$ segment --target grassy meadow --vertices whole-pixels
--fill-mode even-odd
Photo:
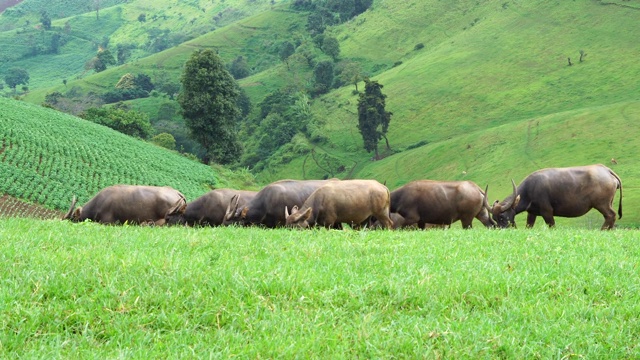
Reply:
[[[1,316],[0,357],[51,358],[275,358],[636,358],[640,356],[640,283],[637,278],[640,255],[637,232],[626,230],[604,232],[566,227],[490,231],[480,227],[465,231],[456,226],[449,230],[403,231],[268,230],[253,228],[208,228],[103,226],[99,224],[0,218]]]

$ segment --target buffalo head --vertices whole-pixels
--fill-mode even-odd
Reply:
[[[285,207],[285,211],[286,225],[287,227],[310,228],[309,220],[312,214],[312,208],[308,208],[304,211],[300,211],[297,206],[293,206],[290,214],[287,207]]]
[[[520,195],[517,195],[517,191],[516,186],[514,181],[512,179],[513,194],[509,195],[502,203],[496,200],[491,208],[491,212],[493,219],[497,224],[497,226],[501,228],[505,228],[511,226],[515,228],[516,227],[515,218],[516,213],[515,209],[518,204],[520,200]]]
[[[77,200],[76,196],[74,194],[71,205],[68,212],[67,213],[62,219],[63,220],[70,220],[73,222],[78,222],[79,220],[82,208],[80,207],[74,210]]]

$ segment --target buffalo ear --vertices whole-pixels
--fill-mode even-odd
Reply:
[[[73,220],[77,220],[80,219],[82,207],[77,207],[73,213],[72,218]]]
[[[249,208],[248,207],[244,207],[241,212],[240,215],[240,216],[242,219],[246,218],[246,216],[248,212]]]
[[[312,209],[310,206],[305,212],[300,215],[301,219],[305,221],[308,221],[312,214]]]
[[[499,204],[499,200],[494,200],[496,201],[492,204],[491,211],[491,212],[495,214],[496,213],[500,213],[501,211],[501,206]]]
[[[518,195],[513,202],[512,206],[511,207],[512,209],[516,209],[515,208],[518,204],[520,200],[520,195]]]

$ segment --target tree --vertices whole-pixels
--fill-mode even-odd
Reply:
[[[151,142],[159,146],[166,148],[170,150],[175,150],[176,148],[176,141],[173,135],[165,132],[157,135],[151,138]]]
[[[130,89],[135,88],[135,77],[132,73],[127,73],[123,75],[115,86],[116,89]]]
[[[144,113],[127,109],[126,106],[116,106],[111,108],[102,107],[98,108],[89,108],[80,115],[81,118],[103,125],[130,136],[146,139],[152,134],[152,128],[148,116]]]
[[[51,19],[49,15],[46,11],[42,11],[41,14],[40,21],[42,24],[44,29],[47,30],[51,30]]]
[[[340,53],[340,46],[338,40],[334,37],[329,36],[325,36],[322,44],[321,49],[325,54],[329,56],[335,61],[338,57]]]
[[[287,65],[287,69],[289,69],[289,64],[288,60],[290,56],[294,54],[295,50],[294,46],[291,42],[287,41],[286,41],[281,44],[281,45],[279,53],[280,59],[282,61]]]
[[[327,92],[331,89],[333,83],[334,75],[334,66],[333,62],[329,61],[320,61],[314,69],[315,85],[315,94],[323,94]]]
[[[365,78],[365,92],[359,95],[358,108],[358,113],[359,121],[358,128],[363,138],[365,150],[369,152],[374,151],[376,160],[379,160],[378,147],[378,143],[380,139],[384,137],[386,141],[387,147],[389,150],[389,144],[386,135],[392,113],[385,110],[385,101],[386,95],[382,94],[381,89],[384,87],[376,81],[371,81]]]
[[[17,85],[24,84],[24,85],[28,84],[29,80],[29,75],[27,71],[21,68],[14,67],[8,70],[4,76],[4,80],[7,85],[14,90],[15,95]]]
[[[358,92],[358,82],[362,80],[362,69],[359,63],[355,62],[346,62],[343,66],[339,76],[341,82],[345,84],[353,84],[355,87],[355,91]]]
[[[109,65],[113,65],[117,63],[116,62],[111,52],[107,49],[100,49],[97,54],[93,61],[93,67],[96,72],[100,72],[105,70]]]
[[[99,16],[100,6],[100,0],[94,0],[93,5],[94,3],[94,8],[96,12],[96,19],[99,20]]]
[[[250,70],[247,62],[245,58],[241,55],[234,59],[229,68],[229,72],[233,75],[235,79],[241,79],[246,77],[250,75]]]
[[[182,91],[177,98],[182,110],[182,115],[193,137],[206,151],[204,162],[214,161],[223,164],[227,164],[235,161],[241,153],[241,146],[237,138],[238,118],[239,110],[236,104],[238,96],[237,84],[231,75],[226,69],[220,57],[211,50],[207,49],[194,52],[185,64],[184,71],[182,75]]]

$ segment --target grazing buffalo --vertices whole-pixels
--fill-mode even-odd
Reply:
[[[186,209],[183,213],[176,213],[167,215],[166,219],[166,223],[170,225],[178,224],[183,225],[193,226],[197,225],[202,226],[211,226],[228,225],[231,223],[225,221],[225,214],[228,208],[229,203],[234,195],[238,195],[238,200],[239,206],[243,206],[254,197],[257,192],[253,191],[245,191],[230,189],[215,189],[187,204]]]
[[[373,216],[386,228],[391,228],[393,224],[389,217],[390,197],[389,191],[385,186],[374,180],[346,180],[327,183],[315,191],[309,196],[300,209],[296,205],[292,209],[291,215],[285,207],[286,226],[306,228],[317,225],[324,226],[328,228],[340,226],[343,222],[358,227],[362,224],[368,223],[368,219]]]
[[[477,185],[470,181],[447,181],[417,180],[409,183],[391,192],[391,205],[390,209],[392,213],[398,213],[404,220],[403,227],[409,227],[416,224],[423,229],[428,228],[428,224],[441,225],[447,225],[460,220],[463,228],[471,228],[474,217],[482,222],[486,227],[494,227],[494,222],[490,219],[489,207],[486,197],[486,193]]]
[[[75,196],[68,212],[63,219],[69,219],[75,222],[89,220],[105,224],[122,224],[126,222],[134,224],[148,224],[163,225],[168,215],[184,212],[186,205],[185,197],[178,191],[169,187],[123,185],[115,185],[103,189],[83,206],[74,210],[76,203]]]
[[[232,199],[227,213],[225,217],[226,221],[236,222],[243,225],[261,225],[271,228],[285,225],[285,207],[292,208],[295,206],[301,206],[311,194],[320,187],[330,182],[340,180],[334,179],[327,180],[282,180],[269,184],[257,193],[253,199],[243,206],[239,205],[239,197],[235,196]]]
[[[513,193],[500,202],[496,200],[491,211],[494,219],[500,227],[515,226],[515,215],[527,210],[527,227],[533,227],[537,216],[542,216],[548,226],[553,227],[555,223],[554,216],[569,217],[578,217],[583,215],[593,208],[597,209],[604,216],[605,221],[601,229],[612,229],[616,220],[615,213],[612,207],[616,191],[620,188],[620,196],[618,214],[622,218],[622,185],[619,176],[610,169],[603,165],[590,165],[586,166],[563,168],[551,168],[539,170],[526,177],[518,187],[512,180]]]

